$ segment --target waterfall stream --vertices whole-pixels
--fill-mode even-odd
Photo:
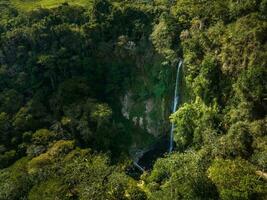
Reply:
[[[182,64],[183,66],[183,60],[180,60],[178,64],[176,78],[175,88],[174,97],[172,112],[172,113],[176,112],[179,102],[179,80]],[[175,126],[174,128],[174,123],[171,124],[170,140],[169,149],[169,153],[171,153],[173,149],[173,136],[174,138],[173,134],[174,130]]]
[[[137,162],[133,162],[134,166],[136,166],[140,171],[145,172],[145,169],[140,166]]]
[[[153,165],[151,165],[157,158],[163,156],[166,152],[167,150],[170,154],[173,150],[173,144],[174,144],[173,140],[174,134],[173,136],[175,125],[174,127],[174,123],[171,124],[170,138],[165,137],[156,144],[148,151],[143,153],[143,155],[137,159],[133,160],[133,166],[137,169],[143,173],[145,171],[152,168]],[[179,105],[179,99],[180,95],[179,88],[179,79],[181,71],[181,69],[183,65],[183,60],[180,60],[177,66],[176,80],[175,85],[174,98],[173,102],[172,113],[176,112],[177,109]]]

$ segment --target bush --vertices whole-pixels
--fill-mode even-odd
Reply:
[[[252,147],[253,137],[249,131],[249,124],[245,122],[239,122],[231,126],[227,134],[221,137],[218,141],[218,146],[214,148],[216,149],[214,151],[216,155],[219,155],[223,157],[239,157],[248,158],[252,153],[253,152]]]
[[[46,129],[41,129],[37,130],[34,134],[33,132],[32,139],[33,144],[40,145],[47,145],[52,142],[56,140],[58,140],[62,138],[62,133],[51,131],[50,131]]]
[[[41,182],[40,184],[34,186],[30,191],[28,197],[29,200],[43,199],[46,200],[53,200],[57,199],[64,200],[71,199],[71,195],[68,191],[67,185],[66,185],[59,179],[49,179],[49,180]]]
[[[238,158],[234,160],[230,160],[216,159],[208,170],[208,174],[210,178],[219,190],[221,200],[242,199],[251,199],[255,195],[260,194],[259,196],[266,194],[267,188],[266,184],[261,180],[259,178],[256,174],[256,168],[251,164],[248,161]]]
[[[0,170],[0,199],[7,200],[23,199],[24,197],[26,198],[28,192],[31,187],[32,184],[29,176],[27,173],[27,168],[26,166],[28,161],[26,158],[22,158],[24,159],[19,160],[13,165],[9,168]]]

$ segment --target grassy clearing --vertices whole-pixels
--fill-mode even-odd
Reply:
[[[75,5],[84,6],[86,7],[91,5],[92,4],[92,0],[10,0],[10,3],[19,10],[25,12],[40,8],[51,8],[56,7],[64,3],[67,3],[71,5]]]
[[[1,2],[0,3],[7,3],[12,5],[20,11],[25,12],[40,8],[53,8],[58,6],[64,3],[67,3],[71,5],[76,5],[80,6],[89,7],[92,5],[93,0],[0,0]],[[135,2],[135,5],[129,4],[130,6],[134,6],[140,9],[150,9],[154,8],[145,3],[139,2]],[[121,3],[114,1],[113,4],[114,6],[119,7],[121,6]],[[124,3],[122,4],[126,4],[128,3]]]

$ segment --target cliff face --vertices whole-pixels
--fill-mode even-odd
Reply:
[[[121,112],[124,118],[128,119],[130,121],[136,126],[157,137],[167,134],[169,127],[169,116],[171,111],[172,99],[173,92],[174,88],[175,79],[173,75],[175,70],[174,67],[164,66],[160,63],[146,65],[146,63],[142,68],[144,69],[137,68],[136,74],[130,85],[130,86],[120,98],[121,106]],[[168,74],[170,76],[167,78],[164,76]]]
[[[134,125],[139,127],[146,131],[154,136],[158,136],[162,134],[160,131],[164,127],[161,127],[160,120],[164,120],[166,119],[161,119],[160,117],[156,119],[152,119],[153,112],[155,112],[155,104],[153,99],[152,98],[142,101],[134,101],[132,92],[128,91],[121,99],[122,108],[121,111],[123,116],[127,119],[131,121]],[[138,112],[138,107],[144,109],[139,111]]]

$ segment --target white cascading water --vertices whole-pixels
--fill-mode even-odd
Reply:
[[[134,166],[136,166],[140,171],[145,172],[145,169],[140,166],[137,162],[133,162]]]
[[[183,60],[180,60],[178,64],[176,77],[175,90],[173,106],[172,113],[176,112],[178,104],[179,104],[179,93],[178,89],[179,85],[179,80],[181,69],[183,62]],[[170,140],[169,149],[169,153],[171,153],[173,149],[173,136],[174,138],[173,134],[174,130],[175,126],[174,128],[174,123],[171,124]]]

